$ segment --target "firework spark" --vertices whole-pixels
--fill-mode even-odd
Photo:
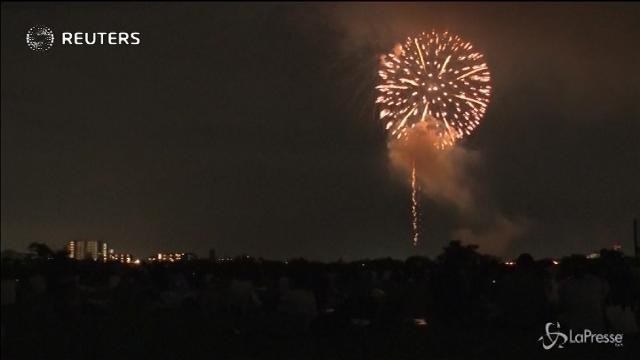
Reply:
[[[378,74],[381,80],[380,84],[376,87],[379,93],[375,103],[380,104],[380,118],[384,121],[386,130],[397,139],[403,138],[418,122],[426,122],[428,128],[437,134],[437,139],[434,145],[440,149],[451,146],[459,139],[470,134],[478,126],[486,111],[492,89],[490,83],[490,72],[482,54],[474,49],[471,44],[452,34],[431,32],[422,34],[414,38],[409,37],[403,45],[396,46],[393,53],[383,56]]]
[[[418,208],[417,195],[416,174],[415,161],[412,163],[411,182],[412,191],[411,196],[411,201],[412,227],[413,235],[412,237],[414,246],[417,246],[418,241],[419,237],[418,218]]]

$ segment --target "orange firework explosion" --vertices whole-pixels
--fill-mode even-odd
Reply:
[[[422,34],[414,38],[409,37],[403,45],[396,45],[393,53],[383,56],[379,73],[382,82],[375,88],[380,92],[375,102],[380,105],[380,116],[391,135],[398,139],[407,135],[409,129],[414,127],[418,122],[425,122],[429,129],[435,132],[438,139],[434,145],[440,149],[453,145],[460,138],[471,133],[480,122],[485,113],[491,92],[490,79],[490,72],[482,54],[474,50],[470,42],[465,42],[458,36],[445,32],[441,34],[432,32]]]
[[[376,102],[380,108],[379,116],[385,124],[385,129],[396,139],[406,138],[409,132],[417,124],[423,121],[427,129],[435,134],[434,146],[439,149],[454,145],[456,141],[471,133],[479,124],[485,114],[491,92],[490,73],[483,55],[458,36],[445,32],[440,34],[433,31],[413,38],[409,37],[404,44],[395,45],[392,53],[382,56],[379,74],[381,81],[376,88],[379,93]],[[416,175],[416,164],[413,160],[411,172],[411,191],[412,242],[415,247],[418,243],[419,231],[418,206]]]

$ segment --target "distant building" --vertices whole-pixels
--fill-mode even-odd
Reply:
[[[108,261],[108,246],[106,242],[104,242],[93,240],[78,240],[76,241],[68,241],[67,248],[68,256],[73,259],[80,260],[86,260],[90,259],[96,261]]]
[[[98,243],[98,241],[88,241],[84,244],[86,244],[86,253],[88,257],[95,261],[98,259],[98,255],[100,250],[101,250],[101,244]]]
[[[124,263],[133,263],[135,260],[131,254],[123,254],[125,253],[120,254],[114,253],[110,253],[109,256],[109,260]]]
[[[75,259],[76,258],[76,254],[75,251],[76,245],[75,241],[69,241],[66,247],[67,253],[69,258]]]
[[[158,255],[147,258],[148,261],[157,262],[171,262],[186,261],[190,261],[196,259],[196,255],[192,253],[158,253]]]

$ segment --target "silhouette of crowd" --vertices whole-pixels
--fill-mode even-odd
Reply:
[[[640,266],[636,260],[617,251],[604,249],[593,259],[575,255],[556,260],[546,259],[536,260],[529,254],[521,254],[515,262],[504,263],[497,258],[479,253],[476,246],[452,242],[436,258],[412,257],[402,261],[389,258],[352,262],[319,263],[298,259],[280,262],[242,256],[230,261],[195,260],[172,263],[144,263],[139,265],[70,260],[61,252],[54,253],[40,243],[31,245],[32,256],[24,259],[2,258],[2,359],[34,358],[97,359],[125,358],[310,359],[521,358],[631,358],[637,354],[640,295]],[[554,351],[544,351],[538,341],[547,322],[560,323],[563,329],[589,329],[595,332],[624,334],[624,346],[619,348],[602,344],[577,345]]]

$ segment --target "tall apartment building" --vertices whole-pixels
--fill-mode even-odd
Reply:
[[[80,260],[91,259],[95,261],[108,261],[108,246],[106,242],[97,241],[93,240],[78,240],[76,241],[69,241],[67,246],[68,256],[73,259]]]

